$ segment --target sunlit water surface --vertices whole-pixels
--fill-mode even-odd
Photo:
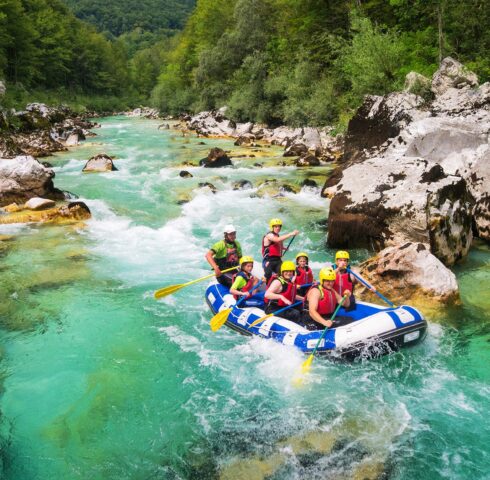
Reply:
[[[1,479],[50,479],[376,479],[490,478],[489,380],[490,254],[488,247],[477,243],[466,262],[456,268],[464,306],[432,314],[428,337],[422,345],[372,361],[337,363],[316,359],[311,376],[300,389],[291,382],[304,358],[297,350],[262,340],[240,336],[224,328],[213,334],[208,325],[211,315],[202,297],[207,283],[198,283],[156,303],[151,293],[162,286],[186,282],[209,273],[203,254],[220,237],[224,224],[235,223],[245,252],[260,258],[259,244],[271,216],[283,218],[286,231],[296,228],[302,230],[291,251],[308,250],[315,270],[334,253],[325,247],[326,202],[314,188],[279,196],[263,195],[257,185],[266,178],[299,187],[307,176],[321,184],[331,168],[307,171],[277,166],[282,152],[276,147],[264,147],[255,152],[234,147],[231,141],[185,137],[177,130],[158,130],[156,121],[115,117],[102,120],[102,128],[81,146],[48,159],[56,169],[56,186],[79,195],[89,206],[94,217],[84,226],[1,226],[0,235],[5,235],[0,254],[1,386]],[[215,145],[239,154],[254,154],[255,158],[234,158],[234,168],[215,170],[181,166],[186,162],[196,163]],[[114,156],[118,171],[101,174],[81,174],[85,160],[102,151]],[[233,190],[236,180],[251,180],[253,189]],[[352,251],[354,263],[367,257],[369,251]],[[202,182],[212,182],[218,193],[197,186]],[[180,170],[191,171],[193,178],[180,178]]]

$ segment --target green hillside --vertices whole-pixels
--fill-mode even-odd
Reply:
[[[195,5],[196,0],[75,0],[64,0],[77,17],[94,25],[101,31],[106,31],[116,36],[129,32],[137,28],[151,32],[182,29],[187,17]]]

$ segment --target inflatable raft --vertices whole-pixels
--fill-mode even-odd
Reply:
[[[416,345],[426,337],[427,323],[419,311],[412,307],[406,305],[390,308],[357,300],[355,309],[348,311],[342,308],[338,312],[339,316],[350,317],[353,322],[327,330],[317,350],[317,354],[326,354],[343,358],[353,358],[361,356],[371,357],[382,355],[406,346]],[[255,326],[249,327],[254,321],[265,315],[262,301],[258,299],[255,306],[244,308],[237,307],[235,299],[228,289],[214,280],[206,289],[206,300],[213,314],[225,309],[234,307],[226,320],[226,326],[244,335],[254,335],[272,339],[285,345],[295,346],[307,354],[313,351],[324,330],[311,331],[293,322],[273,315]]]

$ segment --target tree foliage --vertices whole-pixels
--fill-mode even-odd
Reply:
[[[348,113],[359,104],[364,94],[383,94],[401,86],[407,73],[412,70],[430,76],[437,68],[440,58],[451,55],[474,69],[483,82],[490,78],[490,3],[483,0],[367,0],[353,2],[332,0],[231,0],[225,8],[221,0],[199,0],[183,31],[175,41],[175,46],[165,55],[162,71],[152,97],[155,105],[170,113],[216,108],[227,104],[234,119],[273,123],[284,122],[294,125],[343,123]]]

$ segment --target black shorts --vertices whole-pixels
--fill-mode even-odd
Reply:
[[[264,275],[267,281],[270,279],[270,278],[274,273],[278,275],[280,274],[280,272],[282,261],[281,257],[269,257],[268,259],[263,262],[264,271]]]
[[[231,288],[233,281],[233,277],[234,273],[232,272],[227,272],[227,273],[220,275],[222,276],[217,277],[218,282],[222,285],[228,288]]]

